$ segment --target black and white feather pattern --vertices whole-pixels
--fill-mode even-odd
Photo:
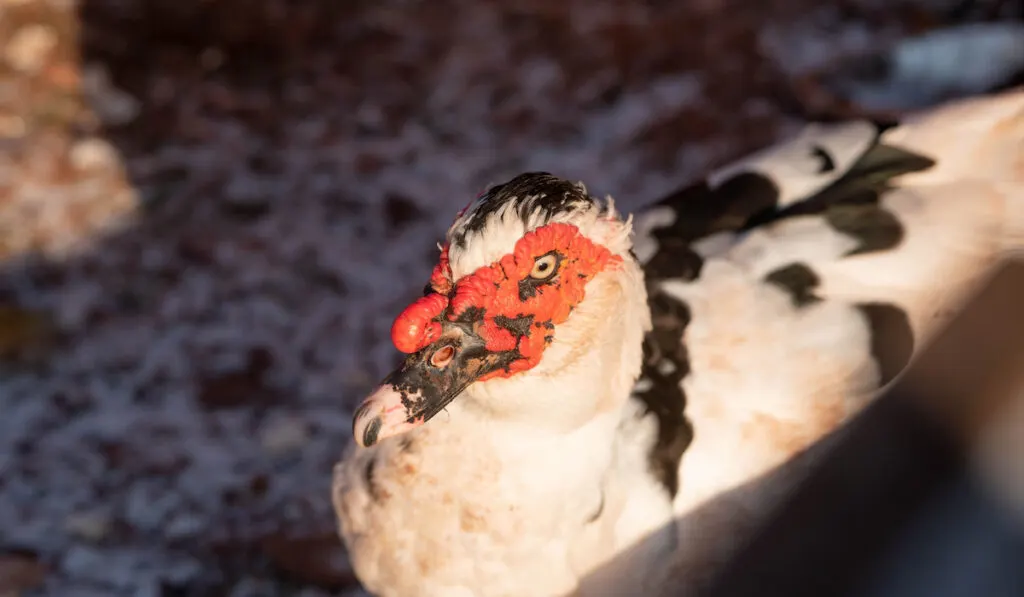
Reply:
[[[734,537],[757,522],[757,513],[769,508],[783,487],[748,484],[792,459],[834,429],[904,369],[919,345],[952,314],[961,298],[1000,256],[1024,247],[1024,92],[1016,90],[999,95],[956,102],[898,123],[850,122],[837,125],[809,125],[798,137],[730,165],[654,204],[637,217],[635,251],[644,266],[654,329],[645,338],[645,361],[633,397],[640,412],[657,421],[649,446],[649,469],[673,498],[679,523],[675,561],[680,573],[697,583],[730,548]]]
[[[818,220],[826,226],[820,233],[848,237],[857,245],[844,251],[848,255],[892,250],[899,245],[904,231],[896,216],[880,204],[881,195],[892,188],[892,180],[903,174],[925,170],[936,165],[930,158],[886,144],[880,137],[890,125],[865,121],[829,126],[810,124],[798,137],[723,168],[703,180],[675,192],[650,207],[637,219],[635,251],[644,267],[654,327],[645,342],[645,362],[635,395],[659,416],[661,434],[651,462],[659,477],[673,496],[678,490],[678,462],[693,433],[684,418],[685,398],[682,382],[691,369],[683,337],[692,315],[687,304],[666,290],[666,284],[700,284],[705,261],[725,258],[747,239],[798,220]],[[795,310],[820,300],[814,293],[819,279],[808,263],[795,259],[764,274],[757,282],[774,286],[790,294]],[[888,324],[902,328],[886,330],[901,336],[886,356],[884,377],[890,377],[905,365],[912,340],[909,326],[900,308],[878,305],[872,309]],[[761,249],[779,253],[781,248],[773,237],[774,245]]]
[[[999,257],[1024,249],[1024,89],[952,103],[898,123],[853,122],[809,126],[800,136],[725,167],[650,206],[634,219],[634,253],[644,269],[644,285],[634,268],[632,337],[640,338],[646,315],[640,290],[646,285],[651,327],[643,341],[642,371],[630,395],[633,368],[614,398],[626,407],[601,410],[602,423],[540,441],[452,404],[449,415],[406,436],[346,455],[335,471],[334,502],[359,578],[383,597],[562,595],[575,586],[574,596],[656,594],[669,574],[674,588],[700,584],[802,473],[805,451],[843,423],[900,371]],[[565,409],[588,403],[611,374],[603,362],[571,380],[523,374],[501,383],[506,390],[543,397]],[[523,225],[492,229],[483,214],[464,250],[487,262],[481,244],[507,245],[522,233]],[[608,545],[629,554],[596,574],[593,570],[609,556]],[[610,351],[634,351],[624,361],[635,365],[639,342]],[[618,317],[613,308],[591,315],[596,322]]]

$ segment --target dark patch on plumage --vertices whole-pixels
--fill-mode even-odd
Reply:
[[[903,174],[925,170],[935,165],[934,160],[893,146],[878,144],[872,147],[839,179],[807,199],[777,211],[763,213],[749,222],[745,229],[766,225],[786,218],[820,214],[832,228],[857,240],[857,246],[845,255],[849,256],[870,252],[889,250],[899,245],[904,237],[904,228],[895,215],[881,205],[882,195],[892,189],[892,179]]]
[[[900,175],[927,170],[935,166],[936,162],[932,158],[894,146],[880,143],[874,145],[860,157],[843,178],[836,182],[831,188],[841,188],[845,185],[858,186],[851,183],[858,183],[860,187],[868,185],[876,188],[890,188],[889,184],[892,179]]]
[[[855,306],[867,317],[871,334],[871,354],[878,364],[882,385],[886,384],[898,375],[909,363],[914,347],[914,336],[907,313],[898,306],[887,303],[863,303]]]
[[[674,238],[663,238],[658,241],[658,250],[644,266],[645,275],[655,280],[676,279],[686,281],[692,281],[699,277],[703,264],[703,258],[691,248],[689,242]]]
[[[668,207],[676,214],[673,223],[649,231],[658,248],[644,266],[654,327],[644,341],[644,362],[639,382],[651,387],[635,394],[659,418],[659,438],[650,456],[652,469],[673,495],[678,491],[678,464],[694,433],[684,415],[685,395],[680,385],[690,369],[683,337],[690,314],[683,303],[657,291],[658,280],[693,281],[701,274],[703,259],[692,247],[692,243],[720,232],[742,232],[790,217],[818,214],[837,230],[858,239],[858,247],[850,254],[890,249],[902,241],[903,229],[895,217],[879,205],[882,194],[890,189],[894,177],[931,168],[935,163],[931,158],[877,142],[881,134],[898,123],[875,122],[876,142],[831,184],[783,209],[778,206],[780,191],[768,175],[755,172],[740,172],[713,188],[705,181],[692,184],[661,199],[651,208]],[[902,325],[895,311],[874,306],[865,311],[872,323],[873,353],[887,376],[903,367],[913,345],[908,326]],[[819,279],[807,265],[794,263],[769,273],[765,280],[787,290],[798,307],[819,300],[812,293]],[[835,171],[839,166],[824,147],[810,148],[821,164],[818,175]],[[657,365],[668,362],[676,369],[666,376]],[[894,343],[891,349],[883,345],[883,337]]]
[[[814,146],[811,151],[814,156],[820,160],[820,166],[816,174],[823,174],[832,172],[837,168],[834,160],[827,150],[819,146]]]
[[[493,186],[482,194],[469,209],[460,227],[452,233],[451,242],[460,248],[464,247],[467,235],[479,232],[486,226],[488,219],[504,207],[511,203],[518,216],[525,221],[535,209],[540,211],[543,221],[548,221],[556,215],[579,210],[593,205],[594,201],[581,186],[544,172],[532,172],[519,175],[505,183]]]
[[[858,246],[847,252],[847,256],[876,251],[888,250],[900,244],[904,235],[904,228],[894,214],[875,204],[858,204],[854,205],[838,205],[826,210],[825,217],[829,225],[838,231],[854,238],[858,241]]]
[[[691,318],[688,308],[683,302],[655,289],[651,294],[648,302],[652,313],[652,330],[645,337],[643,347],[643,362],[638,387],[648,386],[644,391],[635,391],[634,395],[645,404],[647,411],[654,414],[658,422],[658,436],[649,456],[649,466],[656,478],[664,485],[671,496],[675,496],[679,487],[678,468],[683,454],[693,439],[693,427],[684,415],[686,400],[681,383],[690,370],[687,351],[682,337]]]
[[[644,265],[645,276],[652,280],[671,279],[691,281],[699,276],[703,263],[701,256],[691,248],[691,243],[718,232],[741,229],[752,219],[775,208],[779,194],[778,189],[770,179],[758,173],[744,172],[727,179],[712,189],[706,180],[690,185],[667,196],[656,203],[654,207],[667,207],[676,213],[675,221],[668,225],[652,229],[650,233],[657,242],[658,250]]]
[[[913,330],[906,312],[897,306],[885,303],[862,303],[854,306],[867,317],[871,337],[870,344],[871,355],[878,364],[881,379],[880,386],[888,383],[906,367],[912,355],[914,344]],[[764,279],[782,288],[790,294],[796,307],[801,307],[821,301],[813,292],[820,282],[819,278],[806,264],[794,263],[772,271]]]
[[[674,192],[657,202],[654,206],[668,206],[679,215],[672,224],[652,231],[657,238],[675,238],[691,242],[721,231],[740,229],[755,215],[774,208],[779,194],[776,185],[767,177],[762,174],[753,172],[742,172],[731,177],[712,188],[705,179]]]
[[[892,146],[876,144],[866,151],[850,168],[845,174],[832,183],[806,199],[779,210],[766,211],[751,219],[743,229],[747,230],[787,218],[808,215],[826,215],[830,209],[851,205],[870,205],[879,206],[881,195],[892,189],[891,179],[901,175],[926,170],[936,165],[933,159]]]
[[[676,214],[670,225],[652,228],[649,233],[657,243],[657,251],[644,266],[648,279],[676,279],[690,282],[699,276],[703,260],[691,247],[693,242],[720,232],[741,232],[789,217],[805,215],[824,215],[831,225],[862,240],[858,252],[890,249],[901,241],[903,231],[895,217],[880,207],[880,196],[891,187],[891,180],[899,175],[926,170],[936,165],[933,159],[894,146],[876,142],[857,159],[842,176],[812,195],[785,208],[779,209],[779,189],[768,175],[756,172],[740,172],[712,188],[705,179],[670,194],[654,204],[651,208],[668,207]],[[823,147],[811,147],[812,153],[822,161],[819,174],[837,169],[834,159]],[[896,123],[876,122],[877,136]],[[854,211],[843,209],[850,205],[875,206]]]
[[[814,296],[813,290],[819,285],[820,280],[810,267],[803,263],[792,263],[774,270],[765,276],[765,281],[779,287],[790,294],[794,306],[801,307],[821,301],[820,297]]]

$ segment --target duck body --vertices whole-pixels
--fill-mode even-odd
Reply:
[[[449,301],[430,318],[396,319],[396,331],[416,336],[408,358],[356,414],[356,442],[335,469],[333,496],[341,530],[360,580],[379,597],[656,595],[669,577],[675,587],[699,586],[805,472],[818,445],[895,377],[1000,257],[1024,247],[1024,89],[955,102],[892,124],[857,122],[809,126],[797,137],[726,166],[627,219],[577,186],[543,174],[525,174],[487,192],[453,223],[428,303]],[[532,277],[553,253],[561,267],[552,284],[533,287]],[[456,347],[456,362],[440,373],[431,367],[448,344]],[[511,326],[512,319],[547,335],[543,343]],[[551,246],[535,240],[557,227]],[[496,340],[499,328],[511,331],[515,341]],[[493,297],[477,283],[478,277],[496,286]],[[580,241],[552,223],[576,227]],[[586,284],[567,287],[567,271]],[[499,286],[518,283],[508,299]],[[424,406],[444,402],[442,412]]]

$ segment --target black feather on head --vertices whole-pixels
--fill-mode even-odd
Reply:
[[[467,236],[482,231],[491,216],[504,209],[512,209],[524,221],[528,220],[535,211],[540,211],[542,224],[558,215],[576,211],[593,206],[595,202],[588,194],[583,186],[544,172],[531,172],[518,175],[505,183],[493,186],[483,193],[467,210],[450,234],[449,239],[452,244],[461,248],[465,246]]]

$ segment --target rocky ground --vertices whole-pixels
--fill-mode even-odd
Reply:
[[[579,179],[631,209],[721,162],[787,134],[807,118],[842,115],[873,108],[837,98],[822,71],[850,68],[847,58],[959,20],[1020,22],[1015,2],[744,0],[645,1],[355,0],[0,0],[0,595],[210,597],[361,595],[334,533],[328,490],[331,466],[349,439],[350,408],[395,359],[387,335],[393,315],[423,287],[440,237],[455,212],[485,186],[529,168]],[[877,110],[898,110],[889,97]]]

